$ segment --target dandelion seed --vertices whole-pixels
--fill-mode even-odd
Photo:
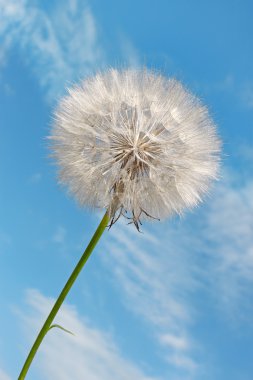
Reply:
[[[62,99],[55,114],[55,120],[51,134],[52,148],[60,169],[59,173],[60,181],[68,186],[70,191],[74,193],[81,205],[108,209],[112,226],[122,215],[138,228],[142,218],[164,218],[176,213],[181,214],[185,208],[196,206],[208,190],[211,180],[216,178],[219,161],[220,143],[215,126],[205,106],[176,80],[166,78],[150,70],[137,70],[133,69],[121,70],[112,69],[84,80],[82,84],[69,90],[69,94]]]

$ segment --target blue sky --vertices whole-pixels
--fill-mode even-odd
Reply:
[[[31,344],[54,299],[59,292],[97,225],[100,216],[80,208],[56,182],[56,170],[49,158],[46,139],[52,120],[52,111],[68,86],[82,78],[108,66],[146,66],[160,70],[165,75],[178,78],[207,104],[219,130],[223,143],[222,168],[221,178],[203,204],[183,217],[144,225],[142,235],[122,221],[105,234],[71,292],[56,321],[75,333],[73,337],[55,329],[46,337],[26,379],[41,380],[112,380],[203,380],[251,380],[253,371],[253,295],[253,211],[252,144],[253,96],[252,1],[152,1],[74,0],[52,1],[0,0],[0,205],[1,209],[0,230],[0,380],[16,379]]]

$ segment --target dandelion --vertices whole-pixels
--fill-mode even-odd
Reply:
[[[151,71],[130,69],[119,71],[112,69],[85,80],[81,85],[69,90],[69,94],[61,101],[55,115],[55,121],[52,132],[52,147],[60,168],[60,181],[68,186],[81,205],[108,209],[112,225],[122,215],[131,220],[138,229],[142,218],[164,218],[176,213],[181,214],[184,209],[198,204],[208,189],[210,181],[216,177],[217,173],[220,144],[214,125],[205,106],[176,80],[166,78]]]
[[[142,219],[157,219],[168,217],[176,213],[181,214],[183,210],[197,205],[208,190],[210,181],[216,178],[219,161],[220,142],[217,136],[215,126],[205,106],[176,80],[166,78],[152,71],[131,69],[119,71],[111,69],[87,79],[80,85],[69,90],[69,94],[61,101],[55,113],[55,119],[51,134],[51,148],[59,166],[59,178],[77,198],[81,205],[106,209],[105,214],[87,247],[61,292],[38,335],[21,371],[18,380],[24,380],[35,355],[46,334],[53,328],[59,328],[67,332],[66,328],[53,323],[55,317],[66,297],[105,229],[112,226],[122,215],[139,229]]]

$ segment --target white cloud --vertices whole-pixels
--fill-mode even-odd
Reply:
[[[33,176],[32,174],[28,180],[29,183],[32,184],[39,184],[37,183],[41,182],[42,178],[42,174],[38,172],[36,173],[33,174]]]
[[[212,89],[218,91],[225,92],[234,91],[235,89],[236,82],[234,76],[230,73],[224,77],[224,78],[217,82],[212,83],[211,86]]]
[[[242,86],[241,90],[240,95],[241,93],[241,98],[246,107],[251,108],[252,110],[253,106],[253,83],[246,83]]]
[[[65,1],[58,4],[58,7],[49,12],[44,11],[34,2],[29,2],[25,0],[12,0],[7,2],[0,0],[0,34],[3,38],[3,41],[0,53],[0,59],[3,64],[6,59],[7,50],[14,44],[19,46],[26,60],[37,75],[40,83],[47,91],[48,97],[51,99],[63,93],[64,86],[71,84],[71,82],[90,73],[97,67],[103,65],[104,59],[104,54],[98,42],[96,23],[93,15],[87,4],[80,1]]]
[[[206,239],[206,247],[203,247],[211,259],[209,268],[205,269],[209,271],[209,276],[214,294],[218,294],[217,300],[223,309],[223,311],[233,315],[231,308],[237,308],[241,315],[247,315],[246,311],[247,307],[247,300],[253,284],[253,201],[252,197],[253,189],[253,181],[249,178],[245,180],[238,178],[227,178],[227,183],[220,184],[215,198],[211,204],[209,209],[205,217],[205,222],[202,231]]]
[[[104,50],[99,41],[99,35],[96,21],[88,2],[79,0],[66,0],[56,3],[47,12],[36,1],[20,0],[0,0],[0,35],[2,39],[0,50],[0,67],[6,64],[9,50],[14,47],[20,49],[24,61],[36,75],[40,84],[46,91],[48,100],[56,99],[64,93],[64,88],[70,86],[75,81],[79,80],[87,75],[92,74],[95,70],[104,68],[108,59]],[[128,65],[139,66],[138,52],[128,38],[120,36],[119,43],[123,59]]]
[[[75,307],[65,304],[60,311],[56,318],[55,322],[74,332],[75,336],[70,335],[58,329],[54,329],[50,331],[40,348],[40,355],[36,356],[37,365],[41,374],[43,374],[43,379],[66,380],[72,379],[79,380],[87,379],[92,380],[109,380],[113,379],[128,380],[136,379],[141,380],[155,380],[156,378],[147,376],[138,366],[124,358],[117,347],[111,335],[92,327],[89,322],[79,315]],[[35,333],[41,326],[42,322],[50,309],[52,305],[52,300],[44,296],[39,292],[35,290],[29,290],[26,297],[30,310],[22,314],[23,319],[27,334],[31,340]]]
[[[10,376],[0,368],[0,380],[11,380]]]
[[[11,378],[6,374],[8,373],[4,372],[0,367],[0,380],[11,380]]]
[[[163,349],[166,360],[175,366],[196,375],[198,368],[201,372],[208,364],[204,362],[205,342],[199,342],[192,332],[192,326],[196,325],[201,317],[201,309],[197,308],[198,299],[196,296],[199,291],[213,300],[213,312],[217,311],[226,319],[234,307],[247,317],[247,300],[252,288],[253,278],[253,225],[252,221],[253,209],[253,181],[249,179],[244,180],[240,175],[231,171],[217,186],[215,193],[195,215],[190,215],[178,222],[173,220],[163,224],[153,223],[144,234],[139,234],[130,226],[125,225],[124,220],[116,224],[109,233],[105,243],[107,255],[103,255],[103,260],[107,260],[106,265],[111,269],[123,301],[131,311],[135,313],[149,323],[153,335]],[[233,313],[237,318],[239,313]],[[216,309],[217,304],[221,307]]]
[[[253,109],[253,83],[249,81],[245,80],[239,80],[234,74],[228,73],[225,77],[216,82],[202,84],[201,87],[205,89],[205,91],[209,92],[211,91],[230,94],[234,96],[239,103],[245,108]]]
[[[88,1],[74,0],[64,0],[53,4],[49,10],[43,10],[43,6],[34,0],[0,0],[0,35],[1,39],[0,54],[0,67],[6,64],[8,57],[8,51],[12,48],[19,49],[23,60],[36,75],[40,84],[46,91],[48,101],[56,99],[63,94],[65,87],[71,86],[74,81],[78,81],[96,70],[105,68],[108,63],[108,58],[100,41],[97,23]],[[138,53],[130,40],[121,33],[118,37],[118,50],[124,65],[139,66]]]
[[[144,231],[144,235],[137,233],[133,228],[125,226],[124,223],[117,223],[108,235],[106,243],[107,255],[103,255],[104,258],[108,257],[108,266],[113,269],[117,285],[123,290],[124,299],[128,308],[146,320],[153,328],[154,335],[164,349],[164,357],[181,370],[194,371],[197,367],[193,358],[194,345],[187,329],[193,321],[194,310],[191,304],[191,293],[197,288],[197,283],[194,277],[194,259],[180,236],[180,231],[175,227],[161,226],[157,223],[152,225],[153,232]]]
[[[66,234],[66,229],[62,226],[58,226],[52,238],[53,242],[60,244],[63,244],[65,242]]]
[[[172,364],[177,367],[186,369],[190,372],[194,373],[197,369],[198,366],[197,366],[196,362],[189,357],[189,356],[182,354],[175,353],[172,355],[168,356],[168,362]]]
[[[163,345],[173,347],[171,348],[178,349],[184,349],[188,348],[188,342],[186,338],[181,336],[178,336],[170,334],[163,334],[165,335],[161,336],[160,341]]]

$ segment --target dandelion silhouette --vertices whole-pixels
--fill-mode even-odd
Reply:
[[[131,69],[119,70],[111,69],[84,80],[81,84],[68,90],[68,95],[61,100],[56,111],[50,138],[50,146],[59,168],[59,181],[68,186],[70,192],[74,194],[81,206],[100,208],[106,210],[104,217],[80,260],[63,289],[39,334],[22,369],[19,380],[24,379],[38,348],[47,332],[55,326],[67,331],[59,325],[52,325],[53,320],[77,277],[106,227],[111,227],[122,215],[139,230],[143,219],[162,219],[175,214],[181,214],[185,209],[194,207],[201,201],[204,194],[208,191],[211,180],[216,179],[219,163],[220,141],[217,135],[215,125],[209,115],[207,108],[179,82],[174,79],[168,79],[153,71],[145,69]]]

